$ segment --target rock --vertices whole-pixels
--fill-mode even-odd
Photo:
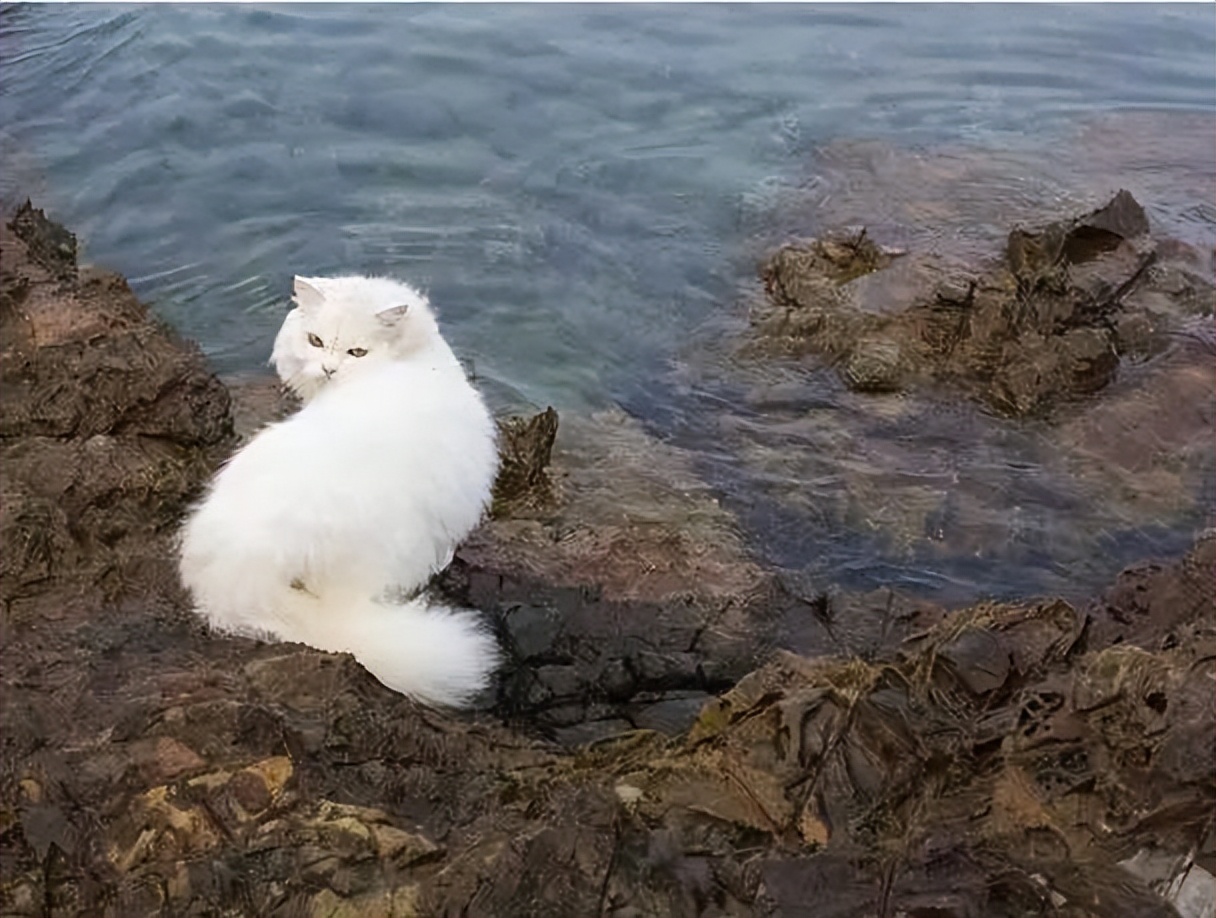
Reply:
[[[550,468],[558,498],[544,514],[488,521],[442,586],[495,613],[512,658],[497,707],[470,715],[427,709],[384,688],[349,656],[205,633],[189,614],[172,572],[172,519],[231,443],[225,403],[197,414],[185,407],[212,383],[201,377],[133,410],[121,390],[84,389],[9,428],[0,447],[21,461],[3,464],[4,641],[0,642],[0,856],[4,915],[83,914],[108,918],[174,915],[802,915],[816,915],[1007,916],[1056,913],[1099,918],[1169,915],[1209,918],[1213,744],[1215,539],[1202,538],[1182,562],[1135,567],[1090,607],[1049,600],[953,610],[903,605],[855,646],[840,633],[861,604],[895,607],[894,595],[821,600],[759,566],[681,455],[618,416],[566,421]],[[72,284],[22,264],[30,279],[20,302],[81,323],[115,321],[118,337],[141,328],[135,304],[115,285],[83,312]],[[24,336],[6,313],[0,345],[53,383],[55,341]],[[802,622],[820,657],[770,652],[768,629]],[[197,353],[180,346],[180,381],[199,369]],[[534,736],[590,743],[571,752]],[[62,387],[86,364],[62,361]],[[74,466],[49,461],[69,446]]]
[[[1076,220],[1066,234],[1062,254],[1067,261],[1074,264],[1093,259],[1104,252],[1116,249],[1121,241],[1133,239],[1147,234],[1150,228],[1147,216],[1143,208],[1128,191],[1121,189],[1106,205]]]
[[[547,471],[558,427],[558,414],[550,407],[530,418],[509,418],[498,422],[500,458],[500,468],[494,487],[492,513],[496,516],[504,516],[519,512],[529,506],[541,508],[553,500],[552,487]]]
[[[941,658],[952,668],[953,674],[970,694],[979,695],[995,691],[1005,685],[1011,670],[1010,651],[998,635],[987,629],[967,630],[938,650]]]
[[[523,721],[550,736],[570,736],[571,711],[596,711],[595,720],[630,722],[637,706],[720,689],[752,667],[771,644],[771,627],[782,610],[802,603],[784,592],[746,554],[736,525],[691,470],[688,456],[647,436],[636,423],[614,412],[565,422],[555,444],[549,471],[553,497],[546,510],[525,509],[520,517],[493,517],[467,540],[440,584],[452,601],[493,612],[508,656],[497,692],[500,711],[516,722]],[[690,706],[672,705],[662,721],[671,729],[691,721]]]
[[[62,226],[46,218],[44,211],[33,208],[29,199],[19,208],[9,226],[12,231],[27,247],[28,257],[57,279],[65,281],[75,280],[77,273],[77,245],[75,235]]]
[[[1114,378],[1119,362],[1118,355],[1110,332],[1093,328],[1076,328],[1060,336],[1061,348],[1066,355],[1071,387],[1075,392],[1083,393],[1093,392],[1103,388]]]
[[[805,280],[814,284],[819,277],[838,286],[887,266],[898,253],[879,246],[869,237],[864,228],[855,233],[830,235],[782,249],[764,270],[763,276],[771,294],[801,304],[812,298],[802,294],[801,283]]]
[[[0,583],[10,601],[57,581],[83,564],[129,570],[135,556],[161,550],[154,537],[171,525],[231,441],[227,391],[207,370],[201,354],[153,321],[120,278],[95,272],[80,274],[66,260],[75,249],[62,240],[71,236],[27,205],[3,232],[6,289],[18,282],[23,294],[0,317],[0,490],[5,496],[1,525],[9,550],[0,564]]]
[[[1024,289],[1035,286],[1063,266],[1076,265],[1092,260],[1117,249],[1122,242],[1145,235],[1149,230],[1148,219],[1142,207],[1128,191],[1120,190],[1106,205],[1088,214],[1066,221],[1061,221],[1031,232],[1018,227],[1011,231],[1007,246],[1007,261],[1012,272]]]
[[[863,392],[897,392],[901,386],[901,351],[897,341],[883,338],[873,338],[860,341],[848,355],[842,369],[842,376],[851,389]]]
[[[753,312],[752,322],[759,342],[770,341],[775,352],[812,353],[840,366],[844,381],[856,391],[887,392],[917,384],[948,383],[1003,413],[1018,416],[1049,413],[1057,404],[1102,390],[1115,379],[1121,355],[1160,349],[1159,329],[1168,324],[1167,315],[1187,315],[1198,283],[1211,301],[1212,285],[1189,272],[1181,283],[1176,265],[1195,261],[1185,246],[1146,238],[1149,227],[1143,208],[1127,191],[1120,191],[1104,206],[1087,214],[1034,229],[1014,228],[1009,234],[1003,261],[984,270],[969,265],[965,272],[931,255],[911,254],[894,269],[872,242],[848,259],[852,247],[833,238],[788,244],[772,255],[760,269],[770,304]],[[899,280],[876,288],[873,279],[901,270]]]
[[[683,732],[695,721],[704,705],[712,697],[705,693],[697,692],[670,693],[662,700],[638,706],[632,714],[632,722],[638,729],[653,730],[669,735],[676,735]]]
[[[640,816],[680,826],[687,846],[700,815],[776,839],[813,841],[815,853],[762,859],[769,868],[762,895],[770,908],[796,915],[809,890],[826,897],[826,914],[872,914],[879,887],[890,908],[909,914],[929,906],[978,915],[1012,914],[1010,902],[1099,904],[1094,914],[1168,914],[1162,895],[1119,875],[1126,837],[1111,821],[1126,805],[1158,816],[1135,824],[1174,856],[1193,849],[1207,828],[1201,813],[1213,791],[1196,770],[1216,737],[1216,716],[1196,708],[1174,709],[1181,684],[1195,665],[1212,674],[1212,662],[1200,645],[1160,652],[1119,644],[1081,653],[1087,615],[1061,602],[1028,607],[984,606],[946,616],[908,645],[898,660],[870,664],[855,660],[808,660],[782,654],[705,709],[684,746],[654,772],[629,774]],[[894,844],[901,867],[891,887],[882,887],[880,859],[870,884],[859,878],[851,853],[883,846],[882,837]],[[983,876],[983,863],[1017,866],[1021,879],[995,884]],[[1170,747],[1177,740],[1197,753],[1187,770],[1175,773]],[[1189,606],[1190,626],[1210,629],[1210,614]],[[1211,554],[1205,546],[1169,575],[1176,577]],[[941,899],[943,869],[957,898]]]
[[[260,374],[242,374],[224,377],[222,381],[230,393],[232,418],[234,434],[240,442],[247,442],[263,427],[270,423],[285,419],[299,409],[301,402],[297,396],[281,384],[277,377]]]
[[[949,277],[937,286],[935,295],[938,302],[947,307],[960,308],[970,306],[973,300],[976,286],[976,280],[972,278]]]
[[[1115,346],[1120,357],[1127,357],[1145,359],[1155,355],[1163,347],[1163,343],[1152,320],[1148,315],[1136,313],[1121,315],[1116,321],[1114,332],[1115,336]]]

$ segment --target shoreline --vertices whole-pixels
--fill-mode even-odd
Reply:
[[[947,610],[885,592],[831,598],[757,563],[680,452],[653,441],[623,414],[560,420],[596,453],[572,453],[561,433],[548,470],[553,498],[486,523],[460,551],[440,587],[493,617],[509,656],[494,699],[467,715],[424,709],[382,687],[348,656],[206,634],[177,585],[170,540],[178,516],[234,442],[230,396],[193,347],[153,320],[117,275],[78,270],[67,233],[28,214],[27,240],[4,228],[0,308],[4,611],[0,674],[6,741],[0,763],[2,903],[6,914],[191,915],[236,908],[269,915],[438,914],[797,914],[810,896],[848,916],[885,908],[914,914],[1011,915],[1027,903],[1094,918],[1175,914],[1195,891],[1216,890],[1216,838],[1206,817],[1216,802],[1212,778],[1216,536],[1203,535],[1182,560],[1136,564],[1084,607],[1049,598]],[[626,481],[652,504],[650,517],[622,513],[615,491]],[[773,649],[796,632],[806,657]]]

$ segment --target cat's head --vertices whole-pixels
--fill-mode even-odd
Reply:
[[[439,340],[438,328],[425,296],[410,286],[388,278],[345,277],[325,278],[294,278],[294,309],[289,313],[275,341],[272,361],[284,383],[308,400],[329,383],[349,378],[381,363],[406,359]]]

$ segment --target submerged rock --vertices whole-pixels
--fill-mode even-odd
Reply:
[[[860,392],[886,392],[897,391],[901,388],[903,375],[901,350],[897,341],[887,338],[872,338],[860,341],[852,348],[843,364],[842,375],[849,387]]]

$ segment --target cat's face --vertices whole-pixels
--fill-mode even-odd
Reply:
[[[297,307],[288,314],[275,342],[272,360],[283,382],[307,401],[328,384],[341,381],[384,362],[405,359],[426,346],[439,333],[425,297],[411,287],[389,279],[354,277],[326,278],[294,278],[294,297]]]

